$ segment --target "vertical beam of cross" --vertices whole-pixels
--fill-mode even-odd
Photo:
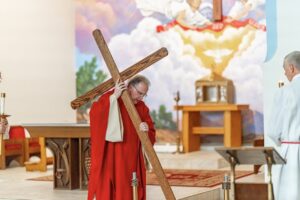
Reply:
[[[216,21],[221,21],[222,19],[222,0],[213,0],[213,20]]]
[[[147,132],[143,132],[139,130],[139,126],[141,122],[141,120],[131,99],[127,90],[123,91],[123,92],[121,97],[123,101],[131,119],[133,123],[139,138],[143,146],[155,173],[156,174],[166,199],[169,200],[175,200],[175,197],[168,182],[164,173],[161,165],[158,158],[148,137]],[[108,48],[106,43],[100,30],[93,31],[93,35],[100,50],[106,64],[111,74],[113,81],[115,82],[119,79],[123,81],[120,76],[118,69]]]

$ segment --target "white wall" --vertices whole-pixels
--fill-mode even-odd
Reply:
[[[76,117],[74,111],[69,107],[70,101],[76,96],[75,81],[75,43],[74,2],[71,0],[0,0],[0,70],[2,73],[3,79],[0,85],[0,92],[7,92],[6,105],[6,113],[12,115],[9,119],[11,124],[28,123],[67,122],[75,122]]]
[[[300,14],[299,10],[300,6],[300,1],[294,0],[285,0],[283,1],[277,1],[277,35],[278,39],[277,50],[273,58],[269,62],[265,63],[263,70],[264,70],[264,101],[265,131],[266,145],[270,145],[272,144],[266,134],[267,127],[270,125],[269,118],[271,106],[273,101],[273,97],[275,90],[278,86],[277,82],[280,80],[284,80],[285,84],[288,84],[288,82],[284,75],[283,66],[283,59],[285,55],[292,51],[296,50],[300,50],[300,41],[299,37],[300,33],[300,27],[298,21]],[[300,87],[299,90],[300,93]]]

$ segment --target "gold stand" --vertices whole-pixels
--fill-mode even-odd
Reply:
[[[272,176],[272,154],[270,152],[266,151],[264,152],[265,154],[267,163],[268,171],[268,200],[274,200],[274,193],[273,189]]]
[[[176,111],[176,123],[178,135],[176,138],[176,152],[173,153],[177,154],[184,153],[180,150],[181,140],[181,132],[179,130],[179,112],[177,108]],[[174,99],[176,103],[176,108],[178,107],[180,99],[180,94],[178,90],[175,94]]]
[[[131,186],[132,184],[133,199],[134,200],[138,200],[138,180],[136,174],[136,172],[133,172],[132,177],[132,182]]]
[[[230,152],[228,152],[226,153],[230,155],[229,159],[231,171],[230,186],[230,193],[229,195],[231,200],[235,200],[235,168],[237,163],[238,165],[238,161],[237,158]]]
[[[224,176],[224,182],[222,184],[222,188],[224,191],[224,200],[228,200],[230,199],[229,195],[230,197],[230,179],[228,175],[226,173]]]

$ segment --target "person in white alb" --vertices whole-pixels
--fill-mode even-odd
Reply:
[[[284,59],[284,63],[283,65],[286,77],[291,83],[279,89],[275,95],[269,124],[269,128],[267,131],[268,136],[273,140],[278,147],[279,152],[283,158],[288,162],[284,165],[277,165],[273,167],[273,178],[275,198],[277,200],[300,200],[300,51],[295,51],[288,54]]]

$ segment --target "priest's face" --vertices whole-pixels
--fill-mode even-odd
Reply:
[[[135,85],[130,85],[129,89],[128,90],[132,100],[135,105],[138,101],[140,101],[145,97],[147,96],[148,88],[148,87],[145,83],[141,82]]]

